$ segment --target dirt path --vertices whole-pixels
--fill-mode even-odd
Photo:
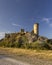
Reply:
[[[0,56],[0,65],[52,65],[52,61],[39,59],[36,58],[34,59],[34,63],[30,64],[32,63],[28,64],[24,62],[18,61],[14,59],[7,56],[1,55]],[[31,62],[32,62],[32,61],[31,60]]]
[[[29,65],[29,64],[21,62],[22,61],[18,61],[14,59],[4,56],[1,56],[0,54],[0,65]]]

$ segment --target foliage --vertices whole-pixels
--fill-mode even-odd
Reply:
[[[24,33],[23,34],[19,33],[15,35],[15,34],[13,34],[9,36],[8,35],[6,35],[6,38],[3,39],[1,40],[0,40],[0,46],[2,46],[2,47],[16,47],[16,48],[26,48],[26,49],[41,49],[44,50],[44,49],[52,49],[52,46],[51,45],[52,45],[52,42],[48,40],[46,40],[46,42],[45,41],[43,42],[43,40],[44,38],[39,38],[40,39],[40,41],[37,40],[38,41],[32,42],[32,43],[29,43],[30,38],[28,39],[28,36],[25,36]],[[33,34],[33,31],[31,33]],[[17,35],[19,35],[17,36]],[[10,37],[11,36],[11,37]],[[34,39],[35,39],[35,38]]]
[[[39,49],[43,50],[46,49],[50,49],[50,47],[46,44],[48,43],[43,42],[45,43],[41,43],[37,41],[32,43],[31,42],[30,48],[33,49]]]

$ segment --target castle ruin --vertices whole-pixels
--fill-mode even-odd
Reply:
[[[33,38],[36,39],[34,38],[38,39],[39,35],[39,24],[37,23],[35,23],[33,29],[33,31],[32,36],[30,32],[28,32],[28,33],[23,30],[25,29],[21,29],[20,32],[14,33],[7,33],[5,34],[5,38],[9,38],[15,36],[17,36],[21,34],[22,35],[26,35],[27,36],[27,34],[30,35],[28,38],[30,37],[31,38],[30,36],[35,37]],[[33,35],[34,33],[34,36]]]
[[[38,38],[39,34],[39,24],[37,23],[35,23],[33,29],[34,27],[34,34],[38,35],[37,36]]]

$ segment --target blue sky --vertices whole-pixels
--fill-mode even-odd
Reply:
[[[31,31],[33,28],[34,23],[39,23],[40,27],[39,25],[39,34],[42,36],[49,37],[47,38],[52,38],[52,0],[0,0],[0,38],[2,38],[3,37],[5,33],[12,32],[16,32],[20,31],[21,28],[24,28],[26,32],[27,31]]]

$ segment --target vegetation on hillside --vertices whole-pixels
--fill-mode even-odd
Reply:
[[[32,32],[30,33],[26,32],[28,33],[20,32],[22,33],[18,33],[14,34],[14,33],[9,35],[9,34],[5,36],[5,38],[1,40],[0,41],[0,47],[10,47],[21,48],[34,49],[43,49],[41,50],[48,49],[52,49],[52,41],[51,41],[44,37],[40,37],[39,35],[38,40],[36,36],[37,35],[32,34]]]

